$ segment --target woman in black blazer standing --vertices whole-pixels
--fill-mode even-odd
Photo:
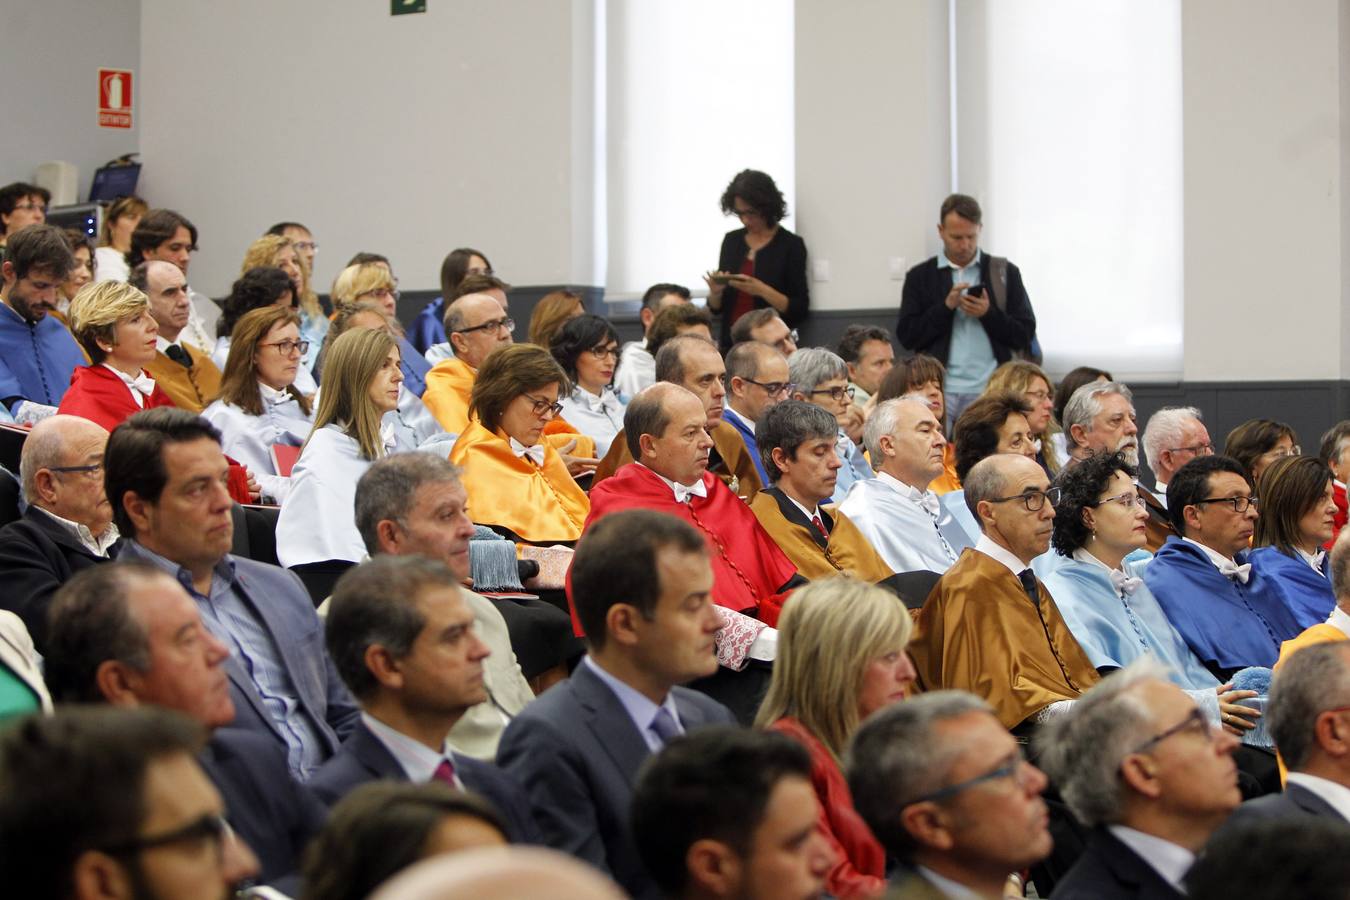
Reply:
[[[721,318],[720,339],[724,348],[730,345],[730,328],[739,317],[754,309],[770,306],[776,309],[789,327],[794,327],[806,317],[809,305],[809,291],[806,273],[807,252],[803,239],[778,224],[787,212],[785,200],[770,176],[762,172],[747,169],[740,172],[731,181],[721,198],[723,214],[739,216],[743,227],[727,233],[722,243],[717,271],[704,275],[709,290],[708,309]]]

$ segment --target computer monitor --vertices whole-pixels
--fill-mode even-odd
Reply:
[[[121,197],[134,195],[141,168],[140,162],[121,165],[107,165],[95,171],[88,202],[93,203],[108,204]]]
[[[103,221],[103,209],[98,203],[89,203],[68,206],[52,207],[47,210],[46,224],[62,228],[72,228],[80,230],[92,238],[96,240]]]

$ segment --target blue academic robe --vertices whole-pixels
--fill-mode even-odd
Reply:
[[[1254,568],[1246,585],[1222,575],[1199,547],[1172,535],[1143,570],[1142,577],[1171,622],[1197,656],[1218,676],[1249,666],[1272,667],[1278,658],[1281,644],[1303,631],[1270,579]],[[1238,553],[1237,564],[1247,562],[1247,552]]]
[[[1094,666],[1122,668],[1138,658],[1150,656],[1170,668],[1175,684],[1185,690],[1213,690],[1219,683],[1169,621],[1159,603],[1146,584],[1140,584],[1133,593],[1120,597],[1111,582],[1108,569],[1060,555],[1058,564],[1041,577],[1074,636]],[[1138,575],[1137,569],[1126,564],[1126,575]]]
[[[732,410],[723,416],[723,420],[732,426],[741,437],[744,442],[758,474],[762,485],[768,486],[773,483],[769,478],[763,466],[756,440],[753,427]]]
[[[448,339],[443,327],[444,305],[444,297],[437,297],[425,306],[421,312],[417,315],[409,332],[408,338],[417,349],[420,355],[425,353],[433,344],[445,343]]]
[[[1325,622],[1336,604],[1336,598],[1330,583],[1330,555],[1325,556],[1319,573],[1300,557],[1290,556],[1272,545],[1251,551],[1250,558],[1253,569],[1271,582],[1302,629]]]
[[[29,323],[7,305],[0,303],[0,400],[8,400],[12,412],[22,400],[55,407],[59,405],[70,384],[74,369],[86,363],[83,353],[70,333],[58,319],[49,315],[34,323]]]
[[[830,502],[837,505],[842,503],[855,483],[875,479],[875,474],[861,447],[856,444],[841,430],[836,443],[836,452],[843,464],[837,472],[836,488]]]
[[[400,365],[404,380],[403,385],[405,389],[420,399],[426,388],[426,375],[432,367],[431,363],[411,344],[407,338],[399,338],[399,345],[401,357]]]

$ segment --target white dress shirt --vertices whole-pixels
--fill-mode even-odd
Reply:
[[[115,524],[110,524],[101,536],[95,536],[87,526],[61,517],[44,508],[30,503],[30,508],[36,509],[58,523],[75,536],[82,546],[98,557],[107,558],[109,548],[118,540],[120,536]]]
[[[1023,570],[1031,568],[1030,564],[1021,560],[1012,552],[998,544],[986,535],[982,533],[974,546],[975,550],[984,554],[1001,563],[1020,579],[1020,574]]]
[[[1183,878],[1195,862],[1195,855],[1189,850],[1164,839],[1122,825],[1108,825],[1109,832],[1132,850],[1174,888],[1183,895],[1187,893],[1183,884]]]

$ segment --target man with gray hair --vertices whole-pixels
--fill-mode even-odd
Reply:
[[[1091,456],[1120,452],[1131,466],[1138,466],[1137,422],[1130,389],[1122,383],[1096,381],[1084,385],[1074,392],[1065,407],[1063,427],[1066,438],[1066,446],[1071,460],[1079,460]]]
[[[854,389],[850,384],[847,365],[837,354],[822,348],[807,348],[789,356],[789,377],[793,384],[792,398],[817,404],[835,417],[839,426],[836,451],[844,466],[839,470],[833,502],[839,504],[856,481],[873,479],[873,468],[865,458],[859,445],[863,438],[863,419],[860,409],[853,403]]]
[[[943,472],[946,441],[939,422],[926,402],[909,398],[898,398],[879,404],[866,424],[864,438],[872,462],[877,466],[876,478],[855,482],[838,509],[857,526],[894,572],[927,571],[945,573],[974,541],[942,506],[929,484]]]
[[[1126,900],[1130,898],[1183,898],[1183,879],[1201,848],[1241,802],[1234,751],[1240,746],[1237,737],[1215,726],[1188,695],[1169,681],[1165,668],[1150,660],[1140,660],[1110,675],[1075,702],[1067,714],[1049,723],[1039,735],[1040,761],[1079,822],[1092,829],[1086,849],[1054,891],[1055,900]]]
[[[39,422],[25,440],[20,461],[20,477],[28,507],[22,518],[0,529],[0,575],[5,587],[0,598],[0,608],[19,614],[31,635],[39,652],[45,652],[48,606],[55,591],[75,573],[115,558],[119,536],[103,484],[103,456],[109,433],[99,425],[79,417],[58,414]]]
[[[725,357],[727,396],[723,419],[740,434],[753,461],[763,486],[771,482],[762,461],[755,434],[756,424],[767,410],[787,397],[792,391],[787,361],[781,353],[771,346],[754,341],[748,341],[734,345]]]
[[[1153,414],[1147,422],[1142,438],[1146,460],[1155,478],[1154,496],[1165,508],[1167,485],[1178,470],[1196,456],[1213,455],[1215,450],[1203,421],[1201,411],[1195,407],[1164,407]]]
[[[1045,860],[1054,845],[1047,827],[1047,806],[1040,796],[1048,782],[1043,774],[1023,758],[1022,749],[985,702],[963,691],[936,691],[888,707],[869,718],[852,739],[847,755],[847,777],[855,808],[889,854],[909,870],[896,881],[897,897],[1001,898],[1010,875]]]

